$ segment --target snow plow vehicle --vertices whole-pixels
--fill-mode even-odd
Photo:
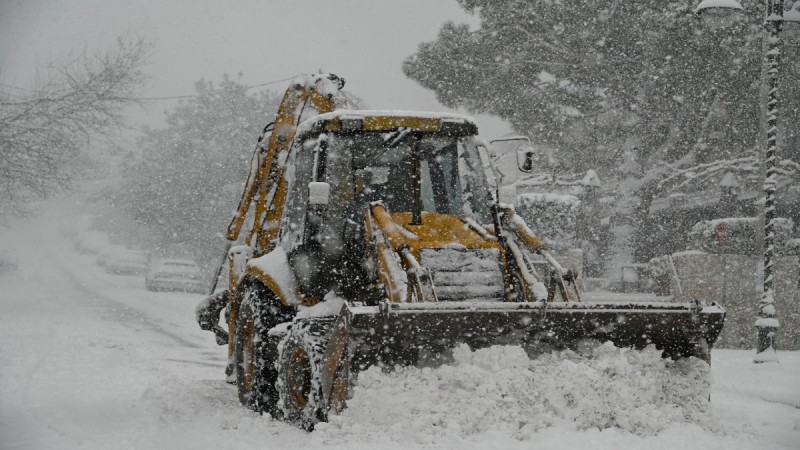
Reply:
[[[720,306],[699,303],[613,302],[582,302],[576,284],[576,273],[561,266],[510,205],[499,202],[490,157],[485,146],[476,139],[477,127],[471,118],[453,114],[335,109],[343,81],[334,75],[314,75],[292,82],[275,120],[259,139],[250,176],[226,237],[236,243],[246,222],[252,225],[241,243],[227,249],[228,288],[213,293],[196,308],[201,327],[215,331],[219,344],[227,342],[241,402],[256,411],[267,412],[308,430],[344,408],[356,373],[368,367],[434,363],[460,342],[474,349],[497,345],[519,345],[534,352],[550,348],[565,348],[587,339],[613,342],[616,346],[642,348],[652,344],[672,358],[696,356],[709,361],[709,350],[721,330],[725,312]],[[300,112],[311,105],[320,113],[298,125]],[[223,307],[228,308],[228,334],[216,323]],[[534,254],[549,261],[546,273],[530,262]]]

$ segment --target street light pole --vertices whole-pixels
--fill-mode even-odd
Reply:
[[[757,347],[754,362],[759,363],[777,360],[774,342],[779,325],[774,304],[774,285],[773,268],[775,225],[775,206],[778,124],[778,78],[780,58],[780,33],[783,23],[783,0],[768,0],[764,27],[768,30],[767,41],[766,63],[767,85],[765,172],[764,187],[765,195],[763,253],[763,291],[758,306],[758,317],[755,322],[757,333]]]
[[[795,2],[792,8],[784,14],[783,0],[767,0],[766,16],[764,25],[767,32],[766,71],[766,80],[767,90],[765,168],[764,190],[765,196],[763,251],[763,292],[758,303],[758,316],[755,322],[757,333],[757,347],[754,362],[759,363],[771,361],[778,362],[775,347],[775,336],[779,326],[775,308],[773,267],[775,226],[775,197],[777,180],[778,114],[778,79],[780,59],[780,33],[785,21],[800,22],[800,1]],[[737,0],[702,0],[694,10],[695,14],[719,17],[719,15],[744,10]]]

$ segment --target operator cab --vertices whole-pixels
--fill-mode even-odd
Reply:
[[[299,127],[296,140],[286,168],[286,179],[291,180],[282,229],[281,244],[288,252],[303,289],[317,289],[316,295],[323,295],[333,285],[342,285],[340,279],[366,276],[363,266],[364,218],[371,203],[380,201],[390,213],[412,213],[411,225],[422,225],[424,214],[450,215],[484,224],[491,222],[487,181],[475,139],[477,128],[470,118],[454,115],[433,115],[429,113],[362,111],[338,111],[318,116],[305,122]],[[320,207],[315,191],[321,183],[327,184],[326,204]]]

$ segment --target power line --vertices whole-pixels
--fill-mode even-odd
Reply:
[[[136,97],[128,98],[131,100],[147,101],[156,100],[166,100],[177,99],[192,98],[197,97],[196,93],[195,95],[186,95],[174,96],[152,97]]]
[[[23,88],[18,87],[4,83],[0,83],[0,86],[6,87],[25,92],[28,92],[28,90]]]
[[[194,98],[198,96],[198,94],[194,94],[190,95],[165,96],[155,97],[135,97],[129,98],[129,100],[142,101],[168,100],[179,99]],[[253,85],[245,86],[245,89],[251,89],[276,84],[294,79],[296,76],[275,80]],[[3,86],[26,92],[31,92],[26,89],[2,83],[0,83]],[[0,102],[0,104],[20,104],[27,103],[30,101],[23,101],[19,102]],[[15,96],[19,98],[18,94],[13,96]],[[12,95],[14,94],[6,93]]]
[[[263,86],[275,84],[286,81],[289,81],[297,77],[297,75],[294,76],[282,79],[259,84],[248,87],[248,88],[261,87]]]
[[[156,97],[141,97],[131,98],[131,100],[149,101],[152,100],[167,100],[176,99],[193,98],[198,96],[196,93],[191,95],[168,96]],[[251,89],[279,83],[291,80],[297,76],[293,76],[277,80],[270,81],[263,83],[247,86],[245,86],[245,89]]]
[[[22,94],[13,93],[5,90],[0,90],[0,94],[6,96],[15,100],[19,100],[23,99]],[[9,85],[4,83],[0,83],[0,87],[9,88],[27,94],[30,92],[26,90],[12,85]],[[1,104],[7,104],[5,103],[0,103]]]

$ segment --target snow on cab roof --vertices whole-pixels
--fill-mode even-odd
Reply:
[[[476,123],[472,117],[456,113],[444,112],[419,111],[407,110],[352,110],[341,109],[320,115],[312,119],[317,119],[348,118],[383,117],[407,117],[430,118]]]
[[[371,131],[388,131],[403,127],[419,129],[423,131],[434,132],[444,132],[462,135],[477,134],[477,126],[473,118],[461,114],[446,112],[412,111],[402,110],[348,110],[342,109],[320,115],[307,119],[298,127],[297,135],[302,136],[303,134],[324,131],[337,131],[341,130],[348,131],[362,130]]]

